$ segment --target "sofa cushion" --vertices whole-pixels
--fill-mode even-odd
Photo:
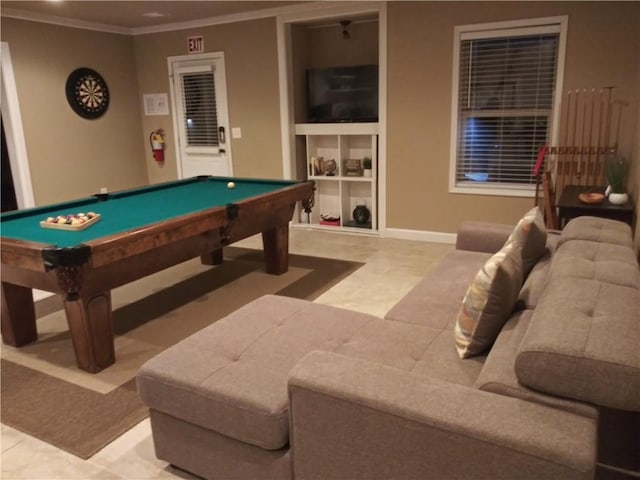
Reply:
[[[547,245],[543,254],[538,260],[529,273],[524,282],[517,301],[516,310],[527,309],[534,309],[536,306],[544,290],[556,247],[559,237],[557,233],[553,232],[549,232],[547,236]]]
[[[456,250],[462,250],[480,252],[493,254],[500,250],[504,245],[509,236],[513,233],[513,225],[499,224],[487,222],[471,221],[463,221],[458,228],[456,238]]]
[[[537,304],[546,284],[547,277],[549,272],[552,260],[551,253],[547,251],[534,266],[524,282],[518,297],[516,305],[516,310],[527,309],[533,309]]]
[[[422,375],[460,385],[473,387],[481,372],[486,359],[486,354],[480,354],[464,360],[461,360],[458,355],[454,344],[451,340],[452,335],[451,330],[442,330],[436,338],[430,343],[429,348],[424,351],[412,370],[412,373]]]
[[[576,278],[591,279],[608,283],[636,288],[640,288],[640,273],[633,249],[618,244],[608,243],[602,243],[594,241],[574,239],[561,244],[558,254],[554,258],[552,268],[552,274],[554,278],[564,277],[569,279]]]
[[[562,231],[559,245],[570,240],[588,240],[600,243],[610,243],[624,246],[632,248],[633,244],[631,232],[631,227],[625,223],[619,221],[596,217],[586,216],[582,216],[570,220]]]
[[[640,344],[640,289],[632,287],[619,285],[591,279],[563,277],[553,277],[553,266],[548,284],[535,312],[516,358],[515,371],[519,381],[526,386],[552,394],[622,410],[640,411],[640,356],[638,348]]]
[[[267,295],[250,303],[161,353],[143,365],[137,376],[138,389],[143,402],[151,408],[238,440],[270,450],[282,448],[289,442],[288,402],[286,381],[289,370],[306,354],[317,349],[333,350],[349,340],[355,332],[371,321],[383,321],[369,315],[285,297]]]
[[[443,379],[453,383],[472,386],[480,373],[485,356],[481,355],[464,362],[459,359],[454,345],[451,341],[451,329],[440,330],[424,326],[389,320],[376,319],[364,325],[348,340],[333,350],[336,353],[385,365],[422,375]]]
[[[522,283],[522,265],[521,248],[518,242],[508,242],[505,246],[488,260],[476,274],[463,299],[462,304],[459,310],[454,331],[457,351],[461,358],[467,358],[480,353],[489,348],[514,308]]]
[[[549,272],[548,281],[516,358],[515,371],[520,382],[532,388],[552,394],[618,409],[640,411],[640,315],[640,274],[637,261],[631,247],[631,232],[629,226],[620,222],[592,217],[579,217],[570,222],[562,233]]]
[[[386,319],[421,325],[441,330],[446,328],[450,331],[454,330],[456,318],[461,302],[470,283],[479,269],[491,256],[490,254],[471,251],[454,250],[449,253],[393,307],[389,311],[385,316]]]
[[[536,391],[526,387],[519,383],[515,372],[515,359],[533,314],[533,310],[523,310],[512,315],[502,329],[484,362],[484,366],[476,381],[475,386],[482,390],[525,400],[560,409],[594,419],[598,417],[598,411],[592,406],[584,403],[566,399]]]
[[[422,326],[380,319],[375,319],[365,325],[352,335],[349,340],[337,347],[332,351],[347,356],[354,357],[390,366],[410,372],[441,331]]]

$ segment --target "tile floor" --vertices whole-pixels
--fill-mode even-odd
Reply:
[[[344,234],[295,228],[291,231],[290,252],[362,262],[366,264],[318,298],[315,302],[333,305],[382,316],[449,251],[453,249],[452,245],[382,238],[372,236]],[[195,479],[191,475],[172,468],[155,458],[148,419],[143,421],[87,460],[83,460],[2,424],[0,434],[1,462],[1,480],[71,480],[112,479],[116,480]],[[259,236],[240,242],[238,246],[261,248],[261,240]]]

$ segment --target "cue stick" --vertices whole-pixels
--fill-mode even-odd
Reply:
[[[540,172],[541,168],[544,172],[544,161],[548,148],[545,144],[540,149],[538,155],[536,163],[534,167],[533,173],[536,179],[535,190],[535,201],[534,206],[538,206],[539,194],[539,190]]]
[[[565,164],[566,158],[566,147],[568,146],[568,142],[569,122],[571,106],[571,90],[569,90],[567,94],[566,112],[565,119],[565,126],[563,131],[563,135],[564,139],[561,145],[558,149],[556,159],[556,182],[559,182],[560,177],[564,175]],[[556,188],[556,190],[562,191],[562,188]]]
[[[571,103],[571,92],[569,89],[567,96],[567,106],[565,118],[564,139],[564,145],[567,145],[568,140],[569,120],[569,115]]]
[[[605,87],[608,91],[607,111],[606,120],[605,118],[606,123],[605,134],[605,146],[608,152],[609,151],[610,143],[609,145],[610,139],[610,133],[612,110],[613,102],[612,104],[613,89],[616,88],[611,86],[609,87]]]
[[[573,176],[574,168],[575,156],[577,148],[576,143],[576,139],[578,110],[580,98],[580,92],[577,88],[575,95],[575,102],[572,121],[573,121],[572,133],[572,137],[571,158],[569,166],[569,180]],[[566,183],[566,177],[565,180],[565,185]]]
[[[605,155],[603,159],[603,163],[607,158],[607,156],[610,152],[610,133],[612,110],[612,102],[613,90],[616,88],[613,86],[603,88],[608,89],[607,102],[607,108],[605,118],[605,129],[604,136],[605,134],[604,143]],[[602,171],[604,176],[604,165],[602,165]]]
[[[615,145],[616,153],[618,148],[619,142],[619,138],[621,122],[622,114],[622,108],[624,104],[626,107],[626,103],[621,101],[617,102],[619,108],[618,113],[618,120],[616,130],[616,140]]]
[[[587,105],[586,96],[587,90],[583,88],[583,99],[582,108],[583,112],[581,122],[581,130],[580,139],[579,154],[577,166],[576,178],[579,184],[582,176],[582,167],[584,151],[585,129],[586,123],[587,109]]]
[[[592,88],[591,92],[590,113],[589,128],[587,146],[587,160],[586,173],[585,184],[590,185],[590,181],[592,167],[591,162],[591,157],[593,153],[592,137],[593,129],[593,124],[595,103],[595,88]]]
[[[600,107],[599,110],[598,125],[596,145],[596,155],[594,161],[594,170],[593,172],[594,180],[600,176],[601,143],[603,115],[604,105],[603,90],[602,87],[599,91],[599,103]]]

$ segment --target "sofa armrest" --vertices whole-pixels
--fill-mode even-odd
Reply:
[[[456,244],[456,249],[463,250],[491,253],[495,253],[501,249],[509,236],[513,231],[516,225],[509,225],[483,222],[467,221],[461,223],[457,231]]]
[[[315,351],[303,358],[291,372],[288,380],[293,468],[296,478],[373,478],[522,479],[584,479],[593,477],[596,458],[596,420],[532,403],[429,378],[394,368],[329,352]]]

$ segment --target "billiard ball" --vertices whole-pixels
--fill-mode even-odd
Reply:
[[[227,185],[228,188],[231,189],[235,188],[235,183],[233,182],[228,182]]]

